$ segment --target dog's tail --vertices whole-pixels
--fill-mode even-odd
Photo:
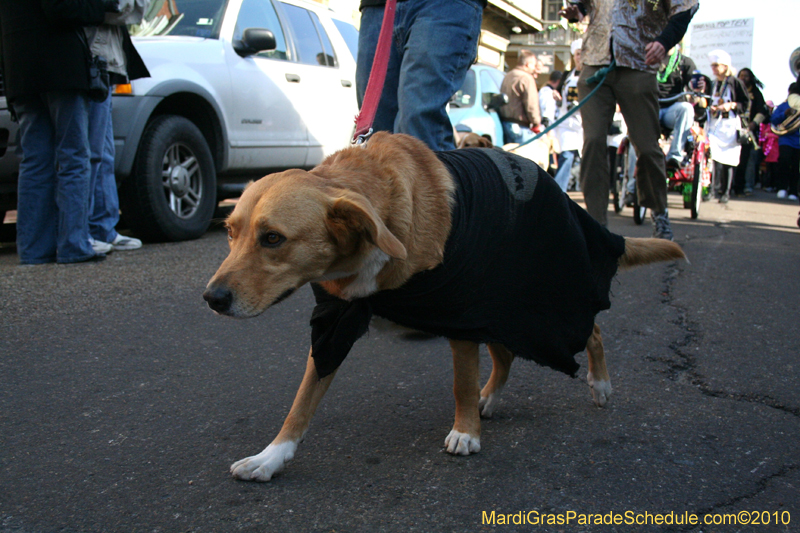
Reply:
[[[625,237],[625,252],[619,259],[619,266],[622,268],[629,268],[640,265],[663,261],[682,259],[686,259],[684,252],[678,244],[664,239],[650,238],[635,238]]]

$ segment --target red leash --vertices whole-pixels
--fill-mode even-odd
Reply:
[[[375,55],[360,112],[356,118],[356,128],[353,140],[356,144],[363,144],[372,132],[372,126],[385,82],[390,54],[396,7],[396,0],[387,0]]]

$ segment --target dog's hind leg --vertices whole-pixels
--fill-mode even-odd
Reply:
[[[298,445],[302,440],[317,407],[332,382],[335,372],[321,379],[318,378],[313,358],[309,352],[306,370],[301,384],[288,415],[280,432],[269,446],[257,455],[245,458],[231,465],[231,472],[237,479],[257,481],[269,481],[271,477],[284,469],[293,458]]]
[[[454,377],[454,392],[456,404],[455,420],[453,428],[445,440],[445,447],[449,453],[459,455],[467,455],[480,452],[480,417],[478,407],[480,393],[479,384],[479,352],[478,345],[472,342],[449,340],[453,355]]]
[[[490,377],[480,394],[479,406],[480,410],[480,415],[485,418],[491,418],[495,409],[499,403],[501,392],[508,378],[511,365],[514,359],[514,354],[501,344],[488,344],[488,349],[491,356],[493,365]]]
[[[607,402],[612,392],[612,388],[605,361],[604,350],[602,339],[599,327],[595,323],[593,332],[588,341],[586,347],[588,355],[589,371],[587,375],[587,380],[591,388],[595,404],[599,407],[603,407]]]

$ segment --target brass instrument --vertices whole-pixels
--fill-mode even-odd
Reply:
[[[800,111],[791,107],[787,111],[787,117],[781,124],[771,126],[773,132],[779,136],[794,132],[800,127]],[[794,77],[800,79],[797,75],[800,75],[800,48],[797,48],[791,53],[789,63],[790,69]]]

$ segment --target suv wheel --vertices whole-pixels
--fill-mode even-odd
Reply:
[[[155,118],[147,127],[142,137],[136,159],[134,172],[124,184],[121,193],[122,210],[133,231],[146,239],[153,240],[179,241],[200,238],[209,227],[216,205],[216,180],[214,164],[208,144],[199,129],[189,120],[180,116],[166,115]]]

